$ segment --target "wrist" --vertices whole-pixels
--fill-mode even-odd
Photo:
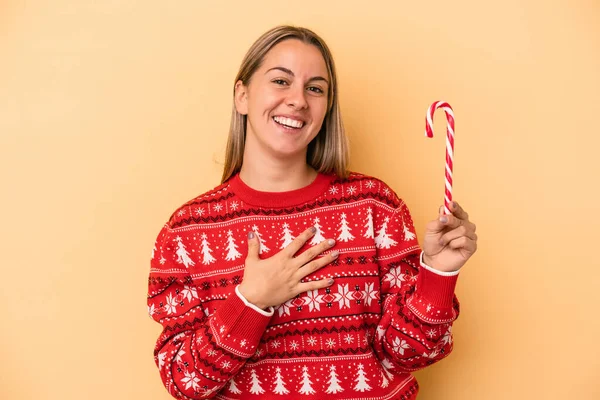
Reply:
[[[433,261],[422,251],[421,253],[420,260],[421,266],[433,272],[442,275],[451,276],[459,274],[459,270],[452,270],[448,271],[435,265],[435,262]]]
[[[266,310],[269,306],[258,300],[257,299],[254,293],[247,288],[242,285],[244,284],[240,284],[239,286],[238,284],[238,291],[241,296],[249,303],[263,310]]]

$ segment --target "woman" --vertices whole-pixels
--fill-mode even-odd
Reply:
[[[267,399],[407,399],[416,397],[419,385],[410,373],[446,357],[452,349],[451,327],[460,309],[454,293],[458,271],[476,250],[475,227],[464,210],[454,202],[451,215],[440,215],[427,224],[421,251],[407,205],[380,179],[347,171],[347,145],[339,107],[334,62],[325,42],[310,30],[282,25],[269,31],[253,44],[243,61],[234,85],[234,105],[222,184],[178,208],[159,233],[151,262],[148,301],[150,315],[164,327],[155,347],[155,359],[167,390],[176,398]]]

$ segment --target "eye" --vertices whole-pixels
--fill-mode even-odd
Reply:
[[[287,85],[287,81],[286,81],[283,79],[276,79],[271,82],[278,84],[279,85]]]
[[[317,87],[313,87],[315,86],[311,87],[308,87],[308,90],[320,94],[324,93],[324,92],[321,88]]]

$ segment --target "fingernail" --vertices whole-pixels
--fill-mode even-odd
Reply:
[[[458,205],[454,200],[452,203],[452,208],[456,209],[458,206]]]
[[[440,222],[444,223],[444,224],[448,222],[448,218],[445,216],[443,216],[440,218]]]
[[[328,282],[329,285],[332,285],[334,282],[335,281],[331,278],[329,278],[327,282]]]
[[[316,227],[312,226],[310,229],[310,230],[312,233],[316,233]]]
[[[335,244],[335,240],[331,239],[328,240],[328,245],[331,246],[333,246]]]
[[[337,258],[339,255],[339,251],[334,251],[330,253],[332,257],[333,258]]]
[[[252,231],[251,230],[248,234],[248,238],[251,239],[255,238],[254,237],[254,232]]]

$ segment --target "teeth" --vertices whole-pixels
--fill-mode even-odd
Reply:
[[[296,128],[300,128],[305,124],[301,121],[299,121],[288,118],[280,117],[276,116],[278,117],[274,117],[274,120],[279,123],[286,126]]]

